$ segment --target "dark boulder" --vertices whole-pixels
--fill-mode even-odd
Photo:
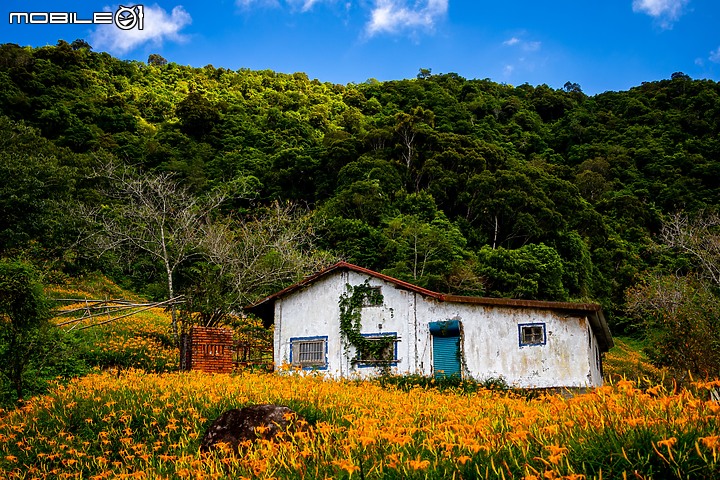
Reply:
[[[200,452],[207,452],[213,448],[219,443],[226,443],[237,453],[242,442],[249,441],[254,441],[259,438],[269,440],[286,431],[300,419],[290,407],[268,404],[263,404],[245,407],[241,409],[232,409],[225,412],[214,421],[206,431],[201,441]]]

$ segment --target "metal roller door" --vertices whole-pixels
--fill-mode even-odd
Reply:
[[[440,378],[461,375],[460,348],[460,325],[458,320],[450,320],[439,322],[430,322],[429,327],[433,343],[432,349],[433,357],[433,370],[435,378]]]
[[[460,376],[459,336],[443,337],[433,336],[433,359],[434,377],[439,378],[453,376]]]

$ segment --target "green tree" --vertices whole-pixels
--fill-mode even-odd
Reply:
[[[416,156],[419,145],[424,137],[428,135],[432,130],[434,124],[435,116],[433,112],[417,106],[410,114],[400,112],[395,115],[395,130],[402,149],[402,158],[406,167],[410,169]]]
[[[432,75],[432,69],[430,68],[420,68],[417,77],[420,80],[424,80],[430,78]]]
[[[147,64],[150,65],[161,67],[167,65],[168,61],[165,58],[158,54],[150,54],[147,61]]]
[[[707,378],[717,378],[720,374],[720,300],[713,290],[709,282],[692,276],[662,275],[647,275],[642,283],[628,291],[628,309],[640,324],[646,336],[648,345],[646,351],[655,365],[668,367],[674,371],[678,380],[684,380],[688,373]]]
[[[176,108],[176,113],[180,121],[181,131],[186,134],[195,138],[199,138],[209,133],[220,120],[220,115],[216,107],[211,104],[203,95],[197,92],[191,92],[183,101],[179,102]]]
[[[478,253],[478,262],[477,273],[486,279],[488,292],[491,296],[543,300],[558,300],[563,301],[568,299],[568,293],[562,281],[565,275],[563,262],[556,250],[543,244],[530,244],[514,250],[510,250],[501,247],[495,249],[485,246]]]
[[[459,230],[444,218],[438,218],[430,222],[423,221],[415,215],[401,215],[388,221],[385,234],[398,245],[401,258],[396,262],[395,267],[385,272],[411,281],[421,285],[428,285],[429,276],[443,276],[447,274],[453,262],[461,259],[465,242]]]
[[[341,217],[361,220],[371,226],[378,226],[383,219],[391,215],[394,211],[387,193],[383,191],[380,180],[376,179],[370,179],[355,182],[340,191],[323,206],[323,213],[329,217]]]
[[[75,184],[78,177],[77,169],[67,166],[74,159],[69,150],[57,147],[40,136],[38,131],[19,122],[10,121],[4,117],[0,117],[0,226],[0,252],[7,254],[12,251],[25,250],[32,245],[45,249],[54,263],[70,252],[69,227],[77,218],[67,214],[76,195]]]
[[[70,44],[72,49],[75,50],[81,50],[92,51],[92,47],[88,42],[83,39],[76,39]]]
[[[351,263],[379,271],[386,267],[389,263],[396,259],[397,245],[389,240],[380,228],[369,225],[362,220],[337,216],[327,218],[321,213],[316,214],[317,230],[319,234],[318,243],[323,248],[332,252],[338,257]]]
[[[0,260],[0,373],[11,385],[19,402],[24,398],[27,368],[42,355],[47,347],[51,327],[49,305],[37,272],[29,263],[19,260]]]
[[[517,169],[505,169],[492,172],[487,170],[471,177],[467,186],[472,195],[468,208],[473,214],[469,215],[483,232],[493,248],[503,246],[511,248],[544,239],[547,233],[565,229],[565,220],[550,197],[553,191],[544,191],[543,187],[548,175],[526,168],[524,172]]]
[[[449,277],[470,254],[465,251],[466,240],[458,227],[448,220],[444,213],[438,210],[433,198],[428,193],[411,193],[398,199],[396,203],[402,213],[387,220],[384,233],[396,249],[396,258],[391,267],[385,268],[382,272],[428,288],[447,291],[450,285]]]

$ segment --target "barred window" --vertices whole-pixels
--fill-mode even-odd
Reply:
[[[543,345],[546,343],[545,327],[545,323],[536,323],[534,324],[523,324],[519,325],[519,329],[520,337],[519,342],[520,346]]]
[[[295,338],[291,339],[291,364],[297,366],[304,367],[318,367],[322,368],[327,366],[327,337],[313,337],[309,338]]]

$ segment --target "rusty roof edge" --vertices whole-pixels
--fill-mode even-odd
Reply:
[[[483,297],[460,296],[454,295],[442,295],[444,301],[462,303],[469,303],[493,306],[522,307],[562,310],[589,312],[596,312],[601,310],[601,305],[593,303],[579,303],[571,302],[549,301],[522,299]]]
[[[306,285],[313,282],[316,279],[342,267],[345,262],[339,262],[316,273],[306,277],[300,281],[262,299],[255,302],[248,306],[244,307],[244,310],[252,311],[254,309],[271,300],[281,297]]]
[[[346,262],[340,261],[288,287],[262,299],[248,306],[245,310],[251,310],[269,301],[279,298],[295,291],[336,270],[346,269],[365,274],[384,280],[401,288],[419,293],[436,299],[445,302],[470,303],[494,306],[525,307],[590,312],[601,312],[601,305],[593,303],[581,303],[504,298],[478,297],[451,295],[438,293],[375,271]]]
[[[363,273],[386,281],[394,284],[398,287],[438,299],[442,301],[445,295],[441,294],[393,277],[362,267],[345,262],[338,262],[344,264],[341,266],[359,273]]]

